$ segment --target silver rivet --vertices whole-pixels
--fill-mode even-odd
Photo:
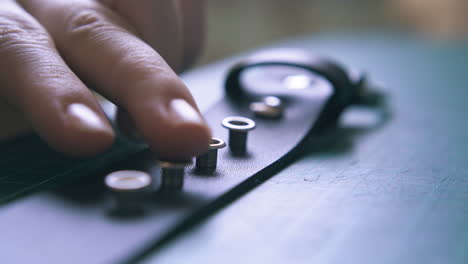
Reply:
[[[107,187],[111,190],[114,195],[116,201],[116,205],[118,210],[125,210],[125,211],[137,209],[139,200],[142,198],[144,191],[148,189],[152,182],[152,179],[150,175],[142,171],[126,170],[118,171],[108,174],[105,178],[105,183]]]
[[[222,121],[222,125],[229,130],[229,145],[231,152],[235,155],[243,155],[246,153],[247,145],[247,136],[249,131],[255,129],[256,125],[254,121],[248,118],[242,117],[235,116],[231,117],[227,117]]]
[[[192,165],[192,161],[180,162],[158,161],[158,165],[161,167],[162,171],[161,178],[162,176],[161,187],[164,190],[181,190],[183,186],[184,181],[185,167]]]
[[[262,99],[262,101],[258,102],[254,102],[250,104],[250,110],[256,115],[260,117],[269,118],[277,118],[281,116],[284,110],[282,102],[280,98],[273,96],[267,96]]]
[[[211,141],[208,152],[196,158],[196,166],[198,170],[207,171],[213,171],[216,169],[217,163],[217,157],[218,149],[225,148],[226,144],[222,139],[216,138],[212,138]]]

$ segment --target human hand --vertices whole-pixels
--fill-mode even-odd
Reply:
[[[160,158],[171,160],[183,160],[207,151],[211,135],[209,129],[202,118],[190,93],[174,71],[180,71],[192,63],[200,48],[202,36],[202,0],[40,0],[0,0],[0,122],[5,125],[0,133],[0,138],[8,138],[31,128],[58,151],[78,156],[90,156],[104,151],[113,143],[114,133],[89,86],[119,106],[119,122],[129,131],[134,127]]]

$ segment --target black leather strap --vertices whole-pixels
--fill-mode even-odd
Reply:
[[[253,68],[268,66],[283,66],[303,69],[316,74],[324,78],[330,82],[334,90],[333,94],[329,101],[331,105],[342,108],[350,103],[355,93],[351,79],[343,66],[339,65],[336,61],[322,57],[313,55],[299,50],[272,50],[266,54],[254,55],[249,57],[233,66],[227,77],[225,86],[227,95],[238,100],[255,99],[255,91],[245,89],[241,82],[241,76],[244,71]]]
[[[220,125],[222,119],[228,116],[244,116],[254,119],[258,127],[248,135],[248,153],[242,157],[231,155],[228,149],[222,149],[218,155],[218,168],[214,174],[204,175],[197,172],[193,167],[187,168],[184,188],[182,192],[155,192],[145,200],[146,214],[125,218],[117,216],[107,209],[110,198],[103,185],[102,177],[74,183],[59,190],[53,194],[43,193],[17,203],[3,214],[2,225],[15,225],[20,219],[34,218],[8,246],[18,249],[25,247],[25,241],[36,240],[45,242],[28,251],[32,261],[37,261],[39,252],[51,262],[70,262],[70,258],[80,263],[132,262],[143,258],[150,252],[175,235],[224,206],[264,181],[286,166],[299,151],[302,143],[313,135],[313,130],[327,123],[327,116],[332,119],[350,103],[354,93],[354,88],[344,69],[334,62],[316,57],[309,60],[288,60],[278,51],[279,57],[250,57],[236,65],[228,75],[226,86],[228,96],[204,114],[212,129],[213,135],[228,141],[228,131]],[[246,106],[260,94],[254,90],[255,84],[243,83],[241,76],[249,69],[275,65],[305,69],[315,75],[316,81],[310,88],[301,90],[285,90],[278,95],[285,101],[285,113],[280,119],[266,119],[256,118]],[[160,170],[154,162],[154,158],[150,152],[145,151],[120,165],[119,169],[139,169],[149,171],[156,180],[154,190],[158,190],[160,183]],[[60,249],[48,254],[52,248]]]

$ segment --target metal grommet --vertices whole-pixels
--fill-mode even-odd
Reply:
[[[226,144],[222,139],[216,138],[212,138],[209,147],[209,151],[206,153],[196,158],[196,168],[199,170],[208,172],[213,171],[216,169],[217,165],[217,159],[218,149],[223,149],[226,145]]]
[[[162,171],[161,178],[162,176],[161,187],[164,190],[181,190],[183,186],[184,180],[185,167],[186,167],[192,164],[192,161],[182,162],[157,161],[158,165],[161,167]]]
[[[121,211],[137,211],[141,209],[139,206],[140,204],[140,200],[145,192],[144,191],[148,190],[151,185],[152,181],[152,177],[147,173],[142,171],[125,170],[109,173],[105,178],[105,184],[112,192],[114,196],[116,204],[116,210]]]
[[[258,102],[254,102],[250,104],[250,110],[257,116],[265,118],[279,118],[283,113],[284,109],[283,104],[280,98],[273,96],[267,96],[262,99],[262,101]]]
[[[248,118],[236,116],[232,116],[234,117],[229,117],[225,118],[222,122],[223,127],[227,128],[229,131],[229,146],[232,153],[236,155],[244,155],[246,152],[247,136],[249,131],[255,129],[256,125],[254,121]]]
[[[223,148],[227,145],[226,144],[222,139],[216,138],[213,137],[211,140],[209,147],[209,149],[213,149],[214,150]]]
[[[151,176],[147,173],[141,171],[127,170],[121,170],[123,171],[118,171],[108,174],[105,179],[106,186],[112,190],[118,192],[131,192],[138,191],[147,187],[151,184]]]

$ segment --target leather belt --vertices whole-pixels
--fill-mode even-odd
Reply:
[[[145,214],[132,217],[122,218],[106,211],[109,199],[101,177],[86,177],[63,186],[52,194],[40,193],[3,210],[2,225],[13,225],[23,218],[38,216],[10,243],[11,247],[21,249],[24,241],[34,237],[33,233],[40,229],[47,241],[42,247],[55,247],[54,260],[65,262],[72,260],[83,263],[131,262],[142,259],[165,242],[257,186],[290,163],[300,151],[305,142],[336,121],[340,114],[347,106],[356,101],[363,86],[364,75],[354,75],[333,60],[312,56],[301,51],[276,50],[251,56],[233,66],[226,79],[226,96],[204,114],[213,131],[214,136],[228,141],[228,131],[219,124],[226,116],[244,116],[256,121],[256,129],[249,134],[247,154],[242,156],[232,155],[227,147],[218,153],[218,166],[214,173],[204,174],[197,171],[194,166],[186,169],[183,192],[159,192],[161,173],[151,153],[147,150],[138,153],[119,165],[117,169],[137,169],[149,172],[155,180],[154,192],[144,200]],[[141,150],[142,146],[133,145],[121,138],[107,156],[91,160],[70,160],[50,153],[42,143],[37,143],[37,139],[29,139],[26,144],[36,144],[37,155],[48,155],[47,166],[57,165],[63,172],[73,167],[75,176],[91,174],[109,163]],[[248,106],[266,96],[275,96],[283,102],[284,111],[280,118],[262,118],[254,115]],[[63,173],[54,178],[70,181]],[[11,200],[15,195],[0,198],[0,202]],[[41,245],[36,245],[39,252]]]

